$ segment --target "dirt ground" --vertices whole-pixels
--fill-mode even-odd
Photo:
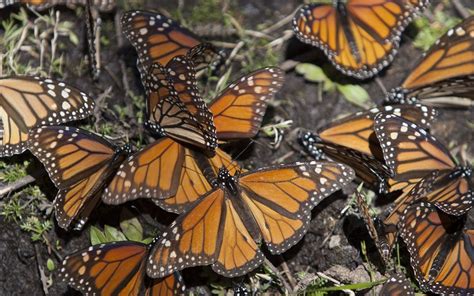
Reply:
[[[120,145],[128,140],[145,143],[149,140],[133,113],[139,111],[133,105],[129,96],[124,96],[125,88],[121,78],[125,75],[130,89],[134,94],[143,95],[138,74],[135,68],[136,54],[123,36],[119,38],[115,31],[115,17],[123,11],[122,5],[116,12],[101,15],[103,23],[103,35],[107,36],[109,43],[101,48],[101,55],[104,68],[98,81],[93,81],[88,73],[77,73],[72,66],[85,55],[85,29],[81,19],[76,12],[65,7],[60,7],[61,17],[73,23],[80,42],[77,47],[68,42],[69,47],[59,49],[65,56],[65,69],[63,79],[97,98],[111,86],[111,95],[98,102],[101,114],[95,114],[99,121],[117,121],[114,105],[122,106],[132,115],[127,122],[121,124],[111,135]],[[348,205],[347,194],[354,189],[350,186],[328,198],[314,210],[311,226],[304,239],[281,257],[268,256],[274,265],[281,269],[284,260],[295,278],[298,272],[337,274],[341,276],[343,267],[352,271],[360,269],[365,260],[360,253],[360,241],[367,240],[369,257],[373,259],[375,250],[369,239],[362,221],[354,213],[344,214],[340,212]],[[267,112],[264,124],[276,123],[276,119],[293,120],[291,128],[286,131],[282,142],[278,149],[272,149],[270,143],[273,139],[261,133],[247,152],[239,158],[246,168],[256,168],[273,163],[289,162],[308,159],[302,153],[296,139],[296,130],[301,127],[315,129],[340,116],[361,110],[336,93],[325,93],[319,102],[317,98],[319,85],[307,82],[293,71],[288,71],[284,86]],[[30,234],[23,232],[15,222],[5,220],[0,214],[0,295],[39,295],[44,294],[38,266],[45,267],[47,258],[51,258],[58,264],[57,259],[43,242],[31,243]],[[466,145],[465,154],[468,160],[474,160],[474,109],[468,110],[442,110],[433,130],[434,134],[456,152],[460,151],[459,147]],[[268,26],[291,14],[302,1],[267,0],[263,1],[230,1],[233,15],[244,28],[256,30],[261,27]],[[373,78],[362,82],[344,77],[333,69],[319,50],[302,44],[292,38],[277,51],[279,64],[288,59],[306,55],[312,61],[328,70],[328,74],[333,81],[362,85],[370,95],[374,104],[382,102],[383,92]],[[393,63],[378,76],[387,90],[397,86],[421,54],[420,50],[413,47],[411,40],[416,33],[414,26],[410,26],[403,37],[400,50]],[[125,206],[138,215],[147,235],[159,233],[164,226],[173,220],[173,216],[155,208],[145,201],[138,201]],[[54,246],[62,256],[90,245],[88,228],[81,232],[64,232],[56,225],[46,235],[50,242],[57,242]],[[120,208],[101,205],[90,221],[91,225],[118,225]],[[178,1],[131,1],[127,6],[131,8],[174,12]],[[51,200],[54,196],[54,186],[48,181],[40,163],[35,161],[30,164],[27,171],[37,177],[40,187]],[[49,288],[49,295],[74,295],[78,293],[58,280],[56,268],[52,273],[52,284]],[[184,273],[185,279],[198,288],[197,293],[210,293],[211,288],[205,286],[206,276],[196,278],[195,274],[203,269],[197,268]],[[183,16],[191,15],[193,5],[200,1],[184,1]],[[20,9],[16,6],[0,11],[0,21]],[[226,149],[237,154],[248,145],[244,141]],[[26,153],[7,162],[21,162],[32,158],[31,154]],[[288,24],[272,34],[275,38],[283,34],[283,30],[290,30],[292,26]],[[218,36],[228,42],[237,42],[237,36]],[[234,79],[240,75],[239,64],[235,63]],[[474,5],[471,0],[464,0],[462,4],[473,9]],[[450,5],[448,14],[455,15],[456,11]],[[126,74],[122,72],[120,61],[125,63]],[[234,284],[247,281],[243,278],[234,280]],[[361,278],[351,280],[368,281],[360,272]],[[432,1],[435,8],[442,1]]]

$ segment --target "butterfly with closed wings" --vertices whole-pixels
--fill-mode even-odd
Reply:
[[[444,35],[424,54],[422,58],[411,71],[401,84],[401,86],[394,89],[387,95],[387,101],[396,104],[417,102],[438,107],[467,107],[474,106],[474,16],[471,16],[450,30]]]
[[[265,168],[232,176],[225,167],[220,169],[212,190],[204,195],[174,221],[154,243],[147,265],[147,274],[153,278],[163,277],[188,267],[196,266],[211,265],[213,270],[226,277],[240,276],[256,268],[263,262],[264,256],[258,247],[263,239],[271,254],[279,254],[286,251],[300,240],[307,230],[311,217],[311,209],[319,204],[323,199],[350,182],[354,176],[353,170],[344,165],[332,162],[311,162]]]
[[[156,134],[160,136],[168,136],[174,139],[197,147],[202,149],[211,155],[214,153],[217,146],[217,140],[216,129],[213,120],[213,115],[207,106],[204,100],[199,93],[195,76],[195,71],[193,62],[187,56],[178,56],[174,58],[164,67],[157,63],[152,65],[148,74],[145,79],[144,84],[148,94],[147,103],[147,117],[146,126]]]
[[[465,213],[472,207],[473,201],[472,186],[470,178],[471,168],[458,166],[448,150],[440,142],[421,127],[396,115],[380,113],[375,119],[375,131],[381,146],[386,163],[390,169],[392,176],[388,182],[392,192],[401,191],[402,193],[395,201],[390,213],[384,221],[389,233],[396,231],[396,226],[400,220],[404,209],[413,202],[421,198],[433,203],[448,214],[461,215]],[[394,237],[389,242],[393,244]]]
[[[19,76],[0,78],[0,115],[2,122],[1,129],[2,131],[0,147],[0,157],[10,156],[24,152],[27,148],[28,134],[32,129],[44,125],[56,125],[71,121],[80,120],[85,118],[93,112],[95,105],[93,99],[81,91],[62,82],[37,77]]]
[[[184,294],[185,286],[182,278],[179,273],[174,273],[166,277],[159,279],[151,279],[145,276],[145,268],[148,251],[148,246],[138,242],[122,241],[92,246],[84,250],[76,252],[68,256],[63,260],[59,275],[60,278],[74,288],[80,291],[86,295],[138,295],[143,289],[146,296],[168,296]]]
[[[99,136],[77,128],[61,126],[46,126],[33,130],[29,133],[28,148],[42,163],[54,184],[59,190],[54,201],[54,206],[56,218],[60,227],[67,229],[73,224],[80,230],[100,199],[101,193],[129,152],[128,147],[118,147]]]
[[[433,204],[426,202],[419,202],[410,206],[405,210],[401,223],[401,236],[408,248],[411,263],[415,276],[423,290],[446,295],[471,295],[474,291],[474,229],[464,229],[464,217],[450,216],[437,209]]]
[[[428,0],[398,0],[394,1],[386,0],[333,0],[332,4],[320,3],[305,4],[296,14],[293,19],[293,28],[297,38],[301,41],[321,48],[335,67],[344,74],[361,79],[370,78],[391,63],[398,49],[401,33],[411,20],[418,13],[428,4]]]
[[[141,197],[150,198],[159,206],[168,211],[182,213],[187,206],[212,188],[211,182],[217,175],[219,169],[224,166],[233,174],[241,170],[222,149],[217,148],[215,156],[211,157],[182,145],[168,138],[163,138],[149,145],[129,158],[120,168],[102,198],[106,204],[119,204]],[[268,103],[281,87],[284,79],[284,72],[278,68],[262,68],[242,77],[232,83],[216,97],[209,107],[214,116],[214,122],[216,126],[216,135],[220,141],[224,142],[254,137],[258,132]]]

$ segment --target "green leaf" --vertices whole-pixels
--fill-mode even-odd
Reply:
[[[151,237],[150,237],[143,239],[141,242],[145,244],[150,244],[153,240],[155,238]]]
[[[116,228],[108,225],[105,225],[104,228],[104,233],[107,241],[106,242],[122,241],[126,241],[127,240],[124,234]]]
[[[367,108],[369,104],[370,97],[366,90],[360,86],[358,85],[346,85],[336,84],[336,86],[339,92],[343,95],[346,100],[353,104],[363,108]]]
[[[108,242],[104,234],[101,230],[94,226],[91,226],[90,229],[90,237],[91,245],[95,245]]]
[[[49,271],[53,271],[55,269],[55,265],[54,261],[50,258],[48,258],[47,261],[47,268]]]
[[[123,233],[127,239],[133,241],[137,241],[139,242],[143,240],[143,229],[139,221],[136,217],[133,217],[130,211],[126,209],[124,209],[121,214],[121,218],[120,227]]]
[[[307,63],[301,63],[297,65],[295,69],[297,73],[303,75],[306,80],[313,82],[321,82],[326,83],[331,82],[330,81],[321,68],[315,65]]]

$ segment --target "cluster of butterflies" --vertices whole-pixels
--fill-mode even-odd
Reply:
[[[120,242],[97,245],[65,257],[60,276],[73,287],[87,294],[137,294],[144,289],[147,296],[183,293],[185,286],[179,271],[188,267],[210,265],[215,272],[227,277],[241,276],[260,266],[265,258],[259,246],[264,242],[271,254],[283,253],[299,241],[308,229],[312,208],[357,177],[368,187],[381,194],[400,194],[380,225],[375,225],[367,213],[366,220],[383,257],[388,261],[398,233],[408,246],[414,271],[422,289],[440,293],[458,293],[473,292],[473,231],[464,227],[464,219],[472,204],[471,170],[458,165],[445,147],[429,134],[430,124],[437,114],[431,106],[459,106],[459,100],[470,106],[474,97],[474,16],[448,31],[426,54],[400,86],[387,96],[389,102],[398,104],[368,110],[334,122],[315,133],[302,133],[301,140],[308,152],[319,159],[325,156],[331,160],[306,162],[246,171],[218,146],[237,140],[253,138],[258,132],[268,103],[283,84],[283,71],[274,67],[257,70],[233,82],[207,106],[197,84],[196,73],[221,55],[218,50],[176,22],[160,14],[143,11],[129,11],[122,15],[122,30],[138,53],[138,67],[147,96],[145,127],[159,139],[131,155],[130,147],[118,147],[102,137],[81,129],[61,125],[90,116],[95,106],[93,99],[83,92],[62,82],[34,77],[0,77],[0,114],[3,125],[0,158],[18,154],[28,149],[41,161],[58,191],[54,202],[55,214],[59,227],[81,229],[99,202],[116,205],[140,198],[147,198],[163,209],[180,215],[150,246],[135,242]],[[371,77],[391,62],[398,46],[401,32],[415,14],[425,6],[427,1],[372,1],[348,0],[325,4],[305,4],[294,17],[294,28],[298,39],[322,48],[334,65],[345,74],[361,78]],[[393,294],[410,285],[398,275],[389,280],[383,289]],[[19,2],[48,7],[61,1],[0,1],[0,7]],[[115,5],[113,1],[90,1],[94,5]],[[369,213],[363,199],[359,197],[362,212]]]
[[[449,100],[461,98],[472,101],[474,94],[474,17],[472,16],[450,30],[428,51],[399,88],[392,92],[392,99],[404,98],[405,104],[387,105],[356,113],[330,123],[315,132],[301,131],[300,141],[310,155],[318,159],[331,159],[348,165],[353,168],[357,176],[366,186],[380,195],[395,199],[392,206],[376,222],[371,218],[363,197],[357,195],[357,202],[368,226],[370,235],[375,241],[382,258],[389,264],[392,249],[398,236],[402,238],[408,249],[415,276],[423,290],[444,294],[469,294],[474,292],[474,230],[465,226],[466,217],[473,204],[472,168],[459,165],[444,145],[428,132],[437,114],[434,108],[420,103],[434,103],[439,97]],[[387,283],[404,291],[409,285],[397,278],[393,278]],[[323,9],[317,4],[313,9]],[[357,1],[349,1],[348,5]]]
[[[87,294],[137,294],[144,289],[148,295],[163,295],[167,293],[182,293],[184,285],[178,271],[191,266],[210,265],[215,272],[228,277],[242,276],[262,264],[264,256],[259,246],[264,242],[271,254],[280,254],[298,242],[308,229],[312,209],[326,197],[351,182],[355,176],[353,170],[345,165],[328,161],[288,164],[248,171],[239,167],[218,145],[229,141],[251,138],[258,133],[268,102],[281,87],[284,79],[282,70],[274,67],[259,69],[233,82],[207,106],[200,94],[196,79],[196,71],[218,52],[210,45],[202,42],[191,32],[163,15],[144,11],[130,11],[122,15],[123,32],[138,52],[138,66],[147,95],[147,129],[159,139],[130,156],[130,147],[119,147],[100,136],[79,128],[61,125],[66,122],[83,119],[93,112],[95,102],[83,92],[62,82],[35,77],[17,76],[0,79],[0,112],[3,124],[2,142],[0,156],[7,157],[28,150],[41,161],[58,191],[54,201],[55,216],[59,227],[81,229],[99,202],[116,205],[138,198],[146,198],[167,211],[180,215],[150,246],[135,242],[119,242],[94,246],[66,257],[59,275],[73,287]]]

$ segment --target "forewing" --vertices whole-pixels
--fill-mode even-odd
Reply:
[[[27,147],[28,133],[31,129],[43,125],[58,125],[65,122],[83,119],[91,114],[94,110],[95,104],[91,98],[81,91],[62,82],[36,77],[19,76],[15,77],[8,77],[0,79],[0,115],[2,122],[3,133],[0,148],[0,157],[9,156],[23,152]]]

